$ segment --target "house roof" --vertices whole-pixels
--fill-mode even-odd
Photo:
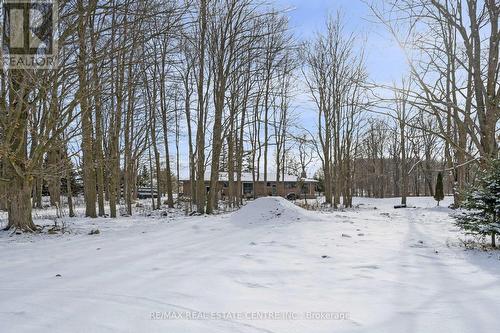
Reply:
[[[253,177],[252,173],[248,172],[244,172],[241,176],[242,182],[253,182]],[[284,175],[284,181],[287,182],[297,182],[299,179],[299,177],[292,175]],[[219,181],[228,181],[228,172],[219,172]],[[267,173],[267,181],[270,182],[276,181],[276,173]],[[310,178],[302,178],[302,181],[310,183],[314,183],[318,181]],[[210,181],[210,174],[208,171],[205,175],[205,181]],[[264,173],[260,173],[259,181],[264,181]],[[187,177],[179,179],[182,181],[187,181],[191,180]],[[280,182],[283,181],[280,174]],[[234,178],[236,181],[236,172]]]

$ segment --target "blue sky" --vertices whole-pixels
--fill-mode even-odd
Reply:
[[[409,71],[404,54],[397,43],[381,24],[377,23],[366,3],[361,0],[273,0],[274,4],[280,9],[288,9],[287,14],[290,19],[289,23],[294,36],[300,40],[306,40],[314,37],[316,33],[324,30],[326,18],[330,14],[336,14],[338,10],[342,13],[345,30],[349,33],[354,33],[359,36],[360,46],[365,41],[366,64],[370,81],[391,86],[393,82],[400,82],[401,78]],[[294,106],[300,117],[301,125],[313,131],[316,121],[316,112],[314,104],[310,102],[310,98],[306,92],[301,92],[295,97]]]
[[[315,32],[321,31],[324,27],[326,18],[329,13],[334,14],[339,10],[343,13],[345,26],[347,31],[357,33],[362,37],[366,38],[366,43],[367,66],[372,80],[381,83],[392,83],[392,81],[399,81],[401,77],[407,70],[404,55],[396,43],[380,24],[372,23],[374,20],[368,7],[363,1],[359,0],[274,0],[274,3],[280,8],[294,8],[287,13],[290,18],[290,25],[295,36],[303,40],[313,37]]]

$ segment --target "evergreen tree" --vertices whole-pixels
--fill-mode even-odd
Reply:
[[[495,240],[496,234],[500,233],[500,160],[494,160],[486,171],[482,172],[478,184],[469,190],[466,194],[463,204],[464,212],[460,214],[455,215],[457,225],[469,234],[486,236],[491,234],[491,242],[493,247],[497,246]]]
[[[317,185],[317,190],[322,193],[324,193],[325,187],[325,183],[324,174],[322,170],[318,170],[320,171],[317,171],[313,178],[314,179],[318,181]]]
[[[141,173],[137,176],[137,185],[140,187],[145,187],[149,185],[150,184],[149,173],[149,172],[145,164],[143,164]]]
[[[435,190],[434,198],[437,202],[438,207],[439,206],[439,202],[443,200],[444,198],[443,179],[442,173],[440,172],[439,171],[437,178]]]

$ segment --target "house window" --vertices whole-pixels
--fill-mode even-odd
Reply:
[[[253,184],[251,183],[244,183],[243,186],[243,194],[247,195],[248,194],[252,194],[253,192]]]
[[[285,183],[286,190],[287,189],[291,189],[295,188],[295,183],[291,182],[289,182]]]
[[[270,187],[271,185],[271,183],[269,182],[267,182],[267,187]]]

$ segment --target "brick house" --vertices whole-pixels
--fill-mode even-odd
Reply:
[[[259,179],[254,182],[252,173],[242,173],[242,186],[241,190],[244,197],[248,198],[268,196],[279,196],[286,197],[293,195],[298,198],[315,198],[317,195],[317,180],[308,178],[302,178],[292,175],[285,175],[284,180],[282,179],[276,183],[276,174],[268,174],[268,178],[267,183],[263,181],[263,174],[260,175]],[[228,179],[227,172],[221,172],[219,175],[218,190],[219,196],[223,197],[227,196],[228,186]],[[187,196],[191,196],[191,181],[188,179],[180,179],[182,186],[182,195]],[[210,188],[210,174],[205,174],[205,185],[207,192]]]

